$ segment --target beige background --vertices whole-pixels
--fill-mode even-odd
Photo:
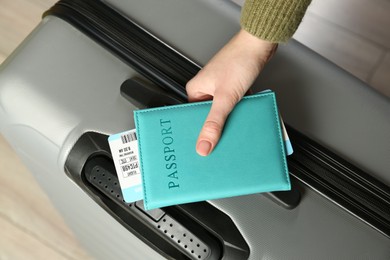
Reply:
[[[296,39],[353,74],[374,88],[390,97],[390,2],[386,0],[313,0],[304,20],[294,37]],[[80,246],[46,196],[39,187],[32,176],[13,152],[4,139],[0,135],[0,260],[11,259],[90,259]],[[27,35],[40,21],[41,14],[53,4],[56,0],[0,0],[0,64],[14,50]],[[234,0],[234,2],[241,4],[243,0]]]

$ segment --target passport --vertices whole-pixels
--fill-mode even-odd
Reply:
[[[138,110],[134,112],[143,190],[144,207],[148,210],[173,205],[259,193],[287,190],[291,188],[287,165],[281,122],[279,116],[276,100],[275,93],[271,91],[244,97],[235,107],[226,121],[221,139],[210,155],[204,157],[197,154],[195,149],[198,136],[213,102],[209,101]]]

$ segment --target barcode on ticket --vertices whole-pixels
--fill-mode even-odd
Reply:
[[[121,139],[123,144],[129,143],[129,142],[137,140],[136,133],[134,132],[130,133],[129,133],[122,135],[121,134]]]

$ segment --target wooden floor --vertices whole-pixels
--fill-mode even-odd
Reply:
[[[374,88],[390,97],[390,14],[390,2],[386,0],[313,0],[305,18],[294,38],[306,45],[366,82]],[[0,260],[12,259],[91,259],[80,246],[46,196],[39,187],[33,177],[21,163],[4,139],[0,135]],[[38,23],[42,12],[52,5],[56,0],[0,0],[0,64]],[[234,2],[241,4],[243,0],[234,0]]]

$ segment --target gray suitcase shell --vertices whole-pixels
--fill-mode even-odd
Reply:
[[[122,82],[137,74],[134,70],[73,27],[59,18],[48,16],[41,23],[11,56],[3,63],[0,73],[0,130],[36,178],[82,243],[96,259],[163,259],[164,257],[123,227],[70,180],[64,173],[64,164],[71,149],[82,134],[88,131],[110,134],[133,128],[132,111],[137,108],[124,99],[118,91]],[[254,85],[259,88],[269,86],[277,91],[280,109],[285,121],[297,129],[331,149],[390,186],[390,116],[390,102],[360,81],[296,42],[292,41],[281,48]],[[310,189],[304,187],[304,193],[299,206],[292,210],[286,210],[260,195],[247,196],[211,201],[209,202],[231,218],[250,247],[250,259],[390,259],[390,240],[337,205]],[[199,64],[204,64],[239,28],[239,8],[229,1],[154,0],[134,1],[109,0],[108,3]]]

